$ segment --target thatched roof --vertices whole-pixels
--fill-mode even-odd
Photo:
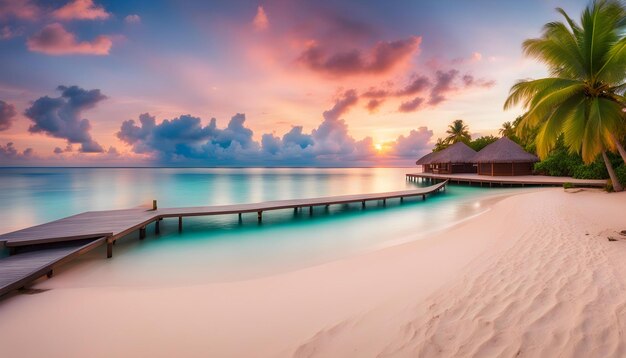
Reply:
[[[430,158],[436,154],[438,153],[436,152],[430,152],[422,157],[416,161],[416,165],[423,165],[430,164]]]
[[[488,145],[475,155],[473,159],[474,163],[500,163],[523,162],[536,162],[540,160],[537,157],[527,152],[518,144],[506,137],[503,137],[495,142]]]
[[[458,142],[438,152],[430,153],[420,159],[415,163],[418,165],[422,165],[436,163],[450,163],[454,164],[461,163],[473,163],[472,159],[477,153],[463,142]]]

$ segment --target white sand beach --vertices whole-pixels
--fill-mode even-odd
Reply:
[[[423,239],[296,271],[251,280],[175,287],[83,287],[71,284],[72,275],[59,274],[35,287],[52,289],[36,295],[16,295],[0,302],[0,341],[3,357],[118,357],[135,356],[158,357],[416,357],[516,356],[523,357],[622,357],[626,355],[626,239],[618,233],[626,228],[626,193],[610,194],[592,189],[570,193],[552,187],[510,196],[495,203],[489,211]]]

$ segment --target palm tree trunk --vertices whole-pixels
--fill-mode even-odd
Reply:
[[[614,136],[616,135],[611,134],[611,137],[617,148],[625,164],[626,164],[626,151],[619,140]]]
[[[602,155],[613,186],[613,190],[617,192],[621,192],[623,190],[622,186],[617,177],[614,170],[612,165],[605,151],[602,151]]]

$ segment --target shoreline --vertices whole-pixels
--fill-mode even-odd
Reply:
[[[44,355],[48,356],[89,355],[93,356],[140,355],[164,356],[182,353],[187,356],[344,356],[352,351],[366,355],[410,356],[415,354],[452,356],[456,353],[482,352],[472,344],[496,349],[522,346],[527,354],[546,352],[530,348],[547,348],[539,344],[529,345],[512,338],[496,340],[475,339],[471,345],[466,341],[456,344],[460,337],[451,330],[459,321],[459,317],[448,317],[446,329],[440,334],[442,323],[426,332],[420,331],[436,317],[441,321],[451,312],[474,300],[473,308],[485,302],[475,300],[506,286],[493,280],[512,279],[525,273],[522,267],[505,270],[507,262],[522,260],[550,268],[558,276],[558,261],[583,272],[588,266],[599,275],[609,270],[609,263],[617,268],[626,266],[617,260],[626,252],[626,241],[611,242],[596,240],[598,248],[588,243],[587,250],[611,249],[616,252],[603,253],[608,260],[597,263],[588,260],[580,263],[547,244],[535,252],[522,245],[516,252],[511,250],[521,243],[537,244],[555,234],[566,241],[569,231],[591,224],[594,229],[581,239],[598,238],[609,230],[617,230],[620,223],[620,209],[626,209],[624,194],[607,194],[593,190],[565,194],[562,189],[543,189],[509,196],[494,203],[491,210],[418,240],[307,268],[252,280],[173,287],[112,287],[58,288],[35,295],[22,295],[0,302],[0,340],[12,356]],[[609,314],[619,303],[609,297],[605,307],[595,307],[594,318],[583,312],[571,329],[580,329],[582,322],[603,320],[611,324],[610,329],[600,330],[611,347],[601,352],[611,354],[623,353],[623,345],[614,342],[612,332],[622,329]],[[486,319],[489,313],[465,312],[464,332],[483,332],[474,320]],[[625,279],[621,277],[613,282],[584,281],[587,286],[604,283],[603,289],[624,297]],[[59,322],[66,322],[65,337],[81,343],[71,347],[49,334]],[[529,283],[548,285],[561,284],[558,278],[549,282],[536,275],[517,286]],[[563,324],[568,311],[551,318],[552,325]],[[559,227],[556,231],[534,226],[543,220]],[[557,263],[548,267],[541,253],[549,253]],[[42,339],[37,346],[27,344],[28,338],[34,334]],[[569,352],[569,348],[556,345],[550,353]],[[510,305],[524,297],[509,295],[506,302]],[[492,312],[492,322],[503,317],[504,313]],[[591,212],[594,220],[577,220]],[[603,207],[608,213],[595,214],[596,207]],[[538,301],[535,313],[546,308]],[[450,296],[459,291],[457,303]],[[511,258],[505,262],[498,261],[507,255]],[[429,351],[429,347],[439,347],[440,351]],[[484,295],[474,294],[477,286]],[[607,346],[599,341],[593,343],[600,347]],[[446,337],[446,344],[440,345],[441,338]],[[579,253],[587,254],[584,246]],[[506,317],[516,316],[509,311]]]

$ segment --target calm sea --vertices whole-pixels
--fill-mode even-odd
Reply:
[[[241,223],[236,216],[185,219],[183,234],[177,232],[177,220],[164,220],[158,238],[149,227],[149,239],[139,242],[134,235],[117,243],[113,260],[104,260],[101,252],[91,253],[72,265],[82,265],[98,272],[106,262],[107,280],[100,280],[100,284],[118,284],[147,285],[166,282],[193,283],[220,280],[246,279],[310,266],[421,238],[428,233],[448,226],[484,211],[486,201],[496,196],[525,189],[495,189],[450,185],[447,190],[423,201],[419,198],[405,200],[403,204],[391,199],[384,208],[381,203],[370,202],[364,211],[359,204],[316,208],[312,216],[305,210],[296,214],[289,210],[265,213],[263,224],[258,224],[255,214],[244,215]],[[414,172],[416,168],[351,168],[331,169],[309,168],[245,168],[239,169],[153,168],[1,168],[0,177],[0,233],[7,232],[90,210],[121,209],[149,203],[156,198],[160,207],[226,204],[359,193],[370,193],[414,188],[420,184],[406,181],[404,173]],[[84,284],[89,285],[99,284],[87,273]]]

